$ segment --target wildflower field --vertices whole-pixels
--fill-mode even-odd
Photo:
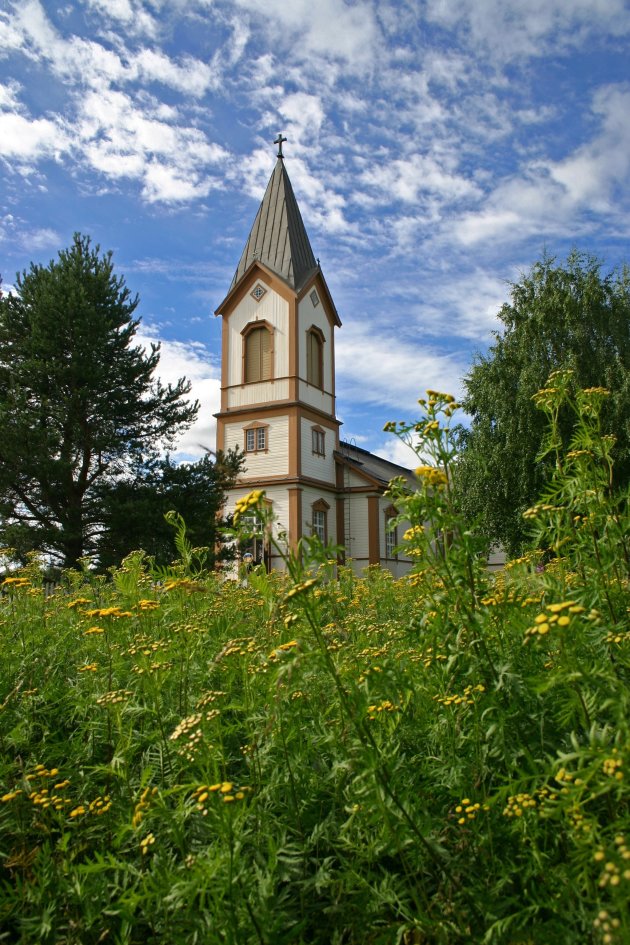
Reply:
[[[52,594],[44,592],[37,562],[4,578],[0,607],[0,941],[86,945],[101,943],[322,943],[426,945],[469,943],[630,943],[629,528],[627,501],[609,490],[614,443],[597,432],[602,389],[573,392],[567,373],[553,376],[537,401],[550,420],[545,452],[555,457],[555,473],[541,502],[526,513],[532,524],[532,552],[494,576],[488,573],[474,535],[463,523],[451,485],[456,459],[449,428],[453,399],[430,392],[418,423],[393,425],[398,435],[414,440],[421,457],[417,493],[393,482],[392,499],[412,526],[403,538],[418,564],[404,580],[375,568],[358,577],[313,540],[287,556],[286,574],[251,573],[245,586],[207,573],[179,530],[180,561],[159,572],[138,552],[110,576],[70,572]],[[561,410],[574,414],[573,439],[562,448],[558,426]]]

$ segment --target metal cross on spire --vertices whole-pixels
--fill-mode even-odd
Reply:
[[[273,143],[278,145],[278,150],[277,157],[283,159],[282,146],[283,142],[287,142],[287,138],[282,135],[282,133],[278,133],[277,137]]]

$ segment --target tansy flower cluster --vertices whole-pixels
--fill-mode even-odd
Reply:
[[[107,706],[116,705],[128,701],[128,699],[134,695],[133,692],[125,689],[121,689],[108,692],[97,698],[96,701],[97,705],[102,706]]]
[[[466,797],[455,807],[455,812],[458,816],[457,824],[462,825],[475,819],[480,811],[489,811],[489,805],[485,804],[482,805],[478,802],[473,803],[470,799]]]
[[[148,833],[140,842],[140,849],[143,856],[147,855],[151,847],[155,842],[155,837],[153,833]]]
[[[134,615],[129,611],[123,611],[118,605],[105,608],[99,608],[87,610],[83,612],[87,617],[112,617],[116,618],[131,617]]]
[[[599,887],[607,886],[616,887],[623,881],[630,881],[630,851],[624,835],[618,834],[614,839],[614,846],[607,851],[602,847],[598,848],[593,856],[594,862],[604,863],[603,871],[599,880]]]
[[[196,803],[197,808],[205,817],[208,812],[207,802],[213,794],[222,800],[223,803],[231,803],[244,800],[246,793],[250,793],[252,789],[246,786],[240,787],[236,787],[232,781],[224,781],[209,785],[201,785],[194,791],[192,796]]]
[[[421,465],[415,469],[415,475],[422,480],[425,485],[432,487],[440,487],[446,485],[448,481],[446,472],[440,468],[427,465]]]
[[[613,749],[611,753],[611,757],[606,758],[603,762],[602,767],[604,774],[619,781],[623,780],[624,776],[622,768],[622,760],[619,756],[618,749]]]
[[[252,509],[255,509],[259,506],[265,495],[264,490],[254,490],[246,496],[240,499],[236,502],[233,517],[233,522],[236,525],[243,515]]]
[[[399,711],[399,706],[396,705],[389,700],[384,700],[379,703],[368,706],[368,719],[372,721],[376,720],[381,713],[391,713]]]
[[[481,693],[485,692],[485,687],[481,684],[474,686],[467,686],[461,695],[455,694],[448,696],[433,696],[434,700],[445,706],[458,705],[474,705],[474,693]]]
[[[285,599],[288,600],[305,593],[309,591],[313,586],[317,584],[317,578],[309,578],[293,586],[286,594]]]
[[[31,582],[23,577],[18,576],[16,577],[6,577],[0,586],[9,590],[14,589],[18,589],[31,586]]]
[[[142,792],[139,801],[135,804],[134,813],[132,817],[132,825],[135,830],[138,827],[142,821],[147,810],[149,809],[152,798],[158,793],[158,789],[155,787],[146,787]]]
[[[617,917],[611,917],[608,911],[601,909],[593,923],[594,928],[602,933],[602,941],[603,945],[611,945],[616,939],[614,933],[621,927],[621,920]]]
[[[584,612],[585,608],[573,601],[565,601],[560,603],[554,603],[547,606],[544,611],[535,618],[534,625],[526,630],[525,637],[525,643],[528,638],[539,636],[546,636],[554,626],[561,628],[569,626],[574,615],[580,614]]]

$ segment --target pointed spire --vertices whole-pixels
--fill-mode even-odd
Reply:
[[[278,158],[231,284],[231,289],[237,284],[254,260],[257,260],[277,274],[297,292],[304,283],[318,268],[285,166],[282,151],[283,136],[279,134],[274,144],[279,145]]]

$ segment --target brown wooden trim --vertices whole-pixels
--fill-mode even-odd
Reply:
[[[289,441],[288,446],[288,471],[290,476],[297,477],[301,477],[301,416],[299,410],[292,410],[288,416]]]
[[[227,320],[225,318],[222,323],[222,340],[221,363],[221,384],[227,383],[229,372],[229,328]],[[227,410],[227,387],[221,386],[221,411]]]
[[[299,399],[299,312],[296,298],[294,297],[289,304],[288,344],[289,348],[289,397],[294,400]]]
[[[368,498],[368,553],[370,564],[378,564],[380,560],[379,512],[379,496],[370,495]]]
[[[283,400],[270,403],[243,406],[234,408],[214,414],[217,419],[223,419],[232,423],[246,422],[247,418],[251,416],[253,420],[256,415],[262,414],[269,417],[287,415],[292,411],[300,411],[305,418],[315,423],[320,422],[323,426],[327,426],[332,430],[340,426],[341,422],[326,412],[320,411],[316,408],[296,401]]]
[[[276,485],[283,484],[287,486],[295,485],[308,486],[319,490],[323,490],[335,496],[339,491],[334,484],[327,480],[322,480],[311,477],[301,476],[293,476],[282,474],[267,476],[253,476],[249,477],[246,475],[240,477],[233,488],[250,488],[254,485],[260,483],[261,485]]]
[[[294,551],[302,534],[302,490],[299,486],[288,489],[289,503],[289,517],[288,536],[290,548]]]
[[[317,285],[319,298],[330,323],[341,328],[341,322],[325,279],[320,268],[302,287],[299,292],[298,299],[300,302],[309,292],[313,286]]]
[[[232,312],[254,286],[256,281],[260,281],[274,290],[287,301],[296,300],[296,292],[274,273],[256,259],[245,272],[238,283],[227,295],[215,311],[215,315],[221,315],[225,318],[229,317]]]
[[[338,557],[339,563],[344,563],[346,558],[345,547],[346,543],[345,528],[345,501],[348,501],[342,497],[338,496],[336,500],[336,544],[343,546],[343,550]]]

